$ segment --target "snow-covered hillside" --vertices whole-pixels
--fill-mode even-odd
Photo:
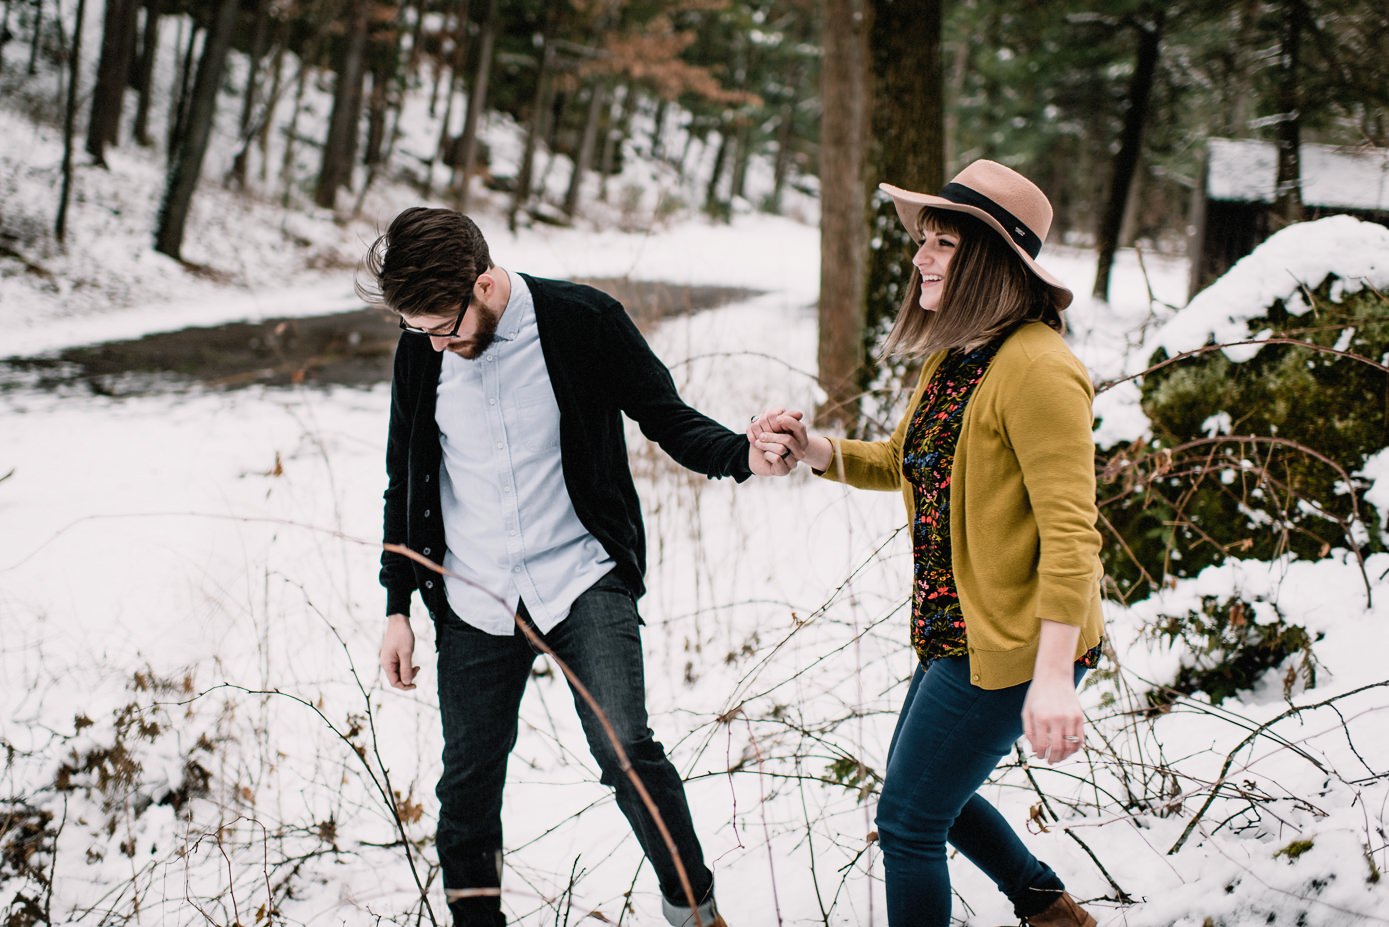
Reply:
[[[0,391],[0,553],[0,738],[6,746],[0,904],[66,924],[416,924],[444,918],[431,841],[440,745],[429,622],[416,617],[423,682],[412,694],[388,689],[375,667],[384,597],[375,583],[388,385],[369,388],[198,390],[113,400],[76,389]],[[1379,661],[1389,620],[1388,555],[1359,564],[1334,549],[1318,562],[1227,562],[1129,607],[1108,606],[1112,657],[1082,690],[1093,728],[1088,754],[1056,768],[1013,762],[986,791],[1106,925],[1348,925],[1386,922],[1389,675]],[[910,567],[897,494],[856,492],[797,473],[783,482],[715,483],[682,471],[632,429],[629,439],[651,543],[650,593],[642,602],[653,727],[684,775],[730,925],[884,925],[880,859],[870,843],[875,791],[911,662],[903,607]],[[359,221],[230,194],[208,181],[195,202],[187,269],[151,252],[148,231],[162,176],[159,155],[117,149],[109,172],[81,170],[71,248],[30,255],[42,272],[0,262],[0,356],[242,318],[322,313],[350,306],[352,268],[372,236],[414,194],[394,181],[374,186]],[[771,403],[813,408],[818,230],[802,220],[740,211],[727,226],[679,212],[637,231],[613,231],[596,212],[578,228],[535,227],[507,233],[501,200],[483,194],[474,212],[502,266],[553,276],[618,277],[749,287],[761,295],[661,324],[650,337],[691,403],[733,427]],[[565,683],[541,661],[526,698],[507,791],[505,909],[520,924],[662,923],[656,883],[588,756]],[[1188,656],[1148,630],[1160,618],[1236,595],[1319,633],[1317,684],[1283,689],[1283,670],[1218,707],[1197,694],[1152,713],[1147,698]],[[1110,304],[1079,298],[1069,313],[1072,345],[1100,381],[1140,371],[1160,340],[1188,329],[1182,263],[1122,253]],[[46,223],[58,161],[56,130],[0,105],[0,187],[6,222]],[[1012,913],[989,881],[962,859],[953,862],[958,917],[972,926],[1008,923]],[[1120,386],[1099,397],[1100,443],[1137,438],[1148,423]],[[1094,260],[1083,252],[1049,248],[1042,259],[1079,293],[1089,292]],[[671,177],[634,157],[627,179],[648,201]],[[1333,264],[1346,249],[1335,229],[1309,241]],[[1366,468],[1378,500],[1389,491],[1384,454]],[[496,119],[488,137],[498,151],[515,130]]]

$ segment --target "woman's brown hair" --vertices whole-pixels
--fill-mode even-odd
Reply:
[[[993,229],[971,216],[954,211],[925,208],[921,215],[919,229],[957,236],[958,242],[945,279],[940,306],[936,311],[923,310],[919,303],[922,287],[920,271],[913,265],[907,290],[895,322],[881,350],[881,356],[917,358],[945,350],[969,351],[984,345],[1022,321],[1042,321],[1059,332],[1066,330],[1051,286],[1033,274]]]

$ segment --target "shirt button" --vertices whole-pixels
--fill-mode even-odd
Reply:
[[[422,549],[422,553],[427,556],[431,553],[431,548],[427,547],[426,547]]]
[[[971,678],[973,682],[978,682],[980,679],[980,675],[978,674],[973,674]]]
[[[427,509],[423,513],[423,517],[427,519],[431,516],[431,510]]]
[[[511,487],[510,485],[506,485],[504,486],[503,487],[503,491],[507,493],[511,493]]]
[[[498,442],[496,445],[497,450],[498,449],[502,449],[504,448],[504,444],[502,442]]]
[[[427,473],[424,477],[424,482],[428,483],[429,481],[430,483],[431,476]]]
[[[493,398],[488,400],[489,405],[496,405],[496,400],[497,399]]]
[[[517,573],[521,572],[521,566],[518,565],[513,567],[513,572]]]
[[[433,580],[427,580],[425,584],[426,589],[432,589],[434,585]]]

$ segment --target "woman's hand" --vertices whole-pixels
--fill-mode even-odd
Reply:
[[[803,421],[803,412],[771,409],[754,419],[748,430],[749,440],[753,447],[789,460],[804,461],[818,471],[827,470],[833,457],[833,447],[827,438],[809,433]]]
[[[1038,650],[1033,677],[1023,705],[1022,714],[1024,732],[1035,755],[1052,764],[1062,762],[1084,746],[1084,716],[1075,687],[1075,650],[1079,637],[1079,627],[1043,618],[1040,623]]]
[[[1053,765],[1070,757],[1084,746],[1084,716],[1072,677],[1033,678],[1023,705],[1022,714],[1024,731],[1034,755]]]

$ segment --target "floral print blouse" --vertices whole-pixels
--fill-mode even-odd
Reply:
[[[956,447],[968,402],[1006,335],[967,353],[953,351],[945,357],[927,385],[907,430],[903,446],[903,472],[912,487],[915,511],[912,533],[914,568],[910,640],[923,666],[938,659],[964,655],[967,651],[967,633],[952,569],[950,526],[950,483]],[[1099,644],[1081,656],[1077,662],[1086,667],[1096,666],[1100,651]]]

